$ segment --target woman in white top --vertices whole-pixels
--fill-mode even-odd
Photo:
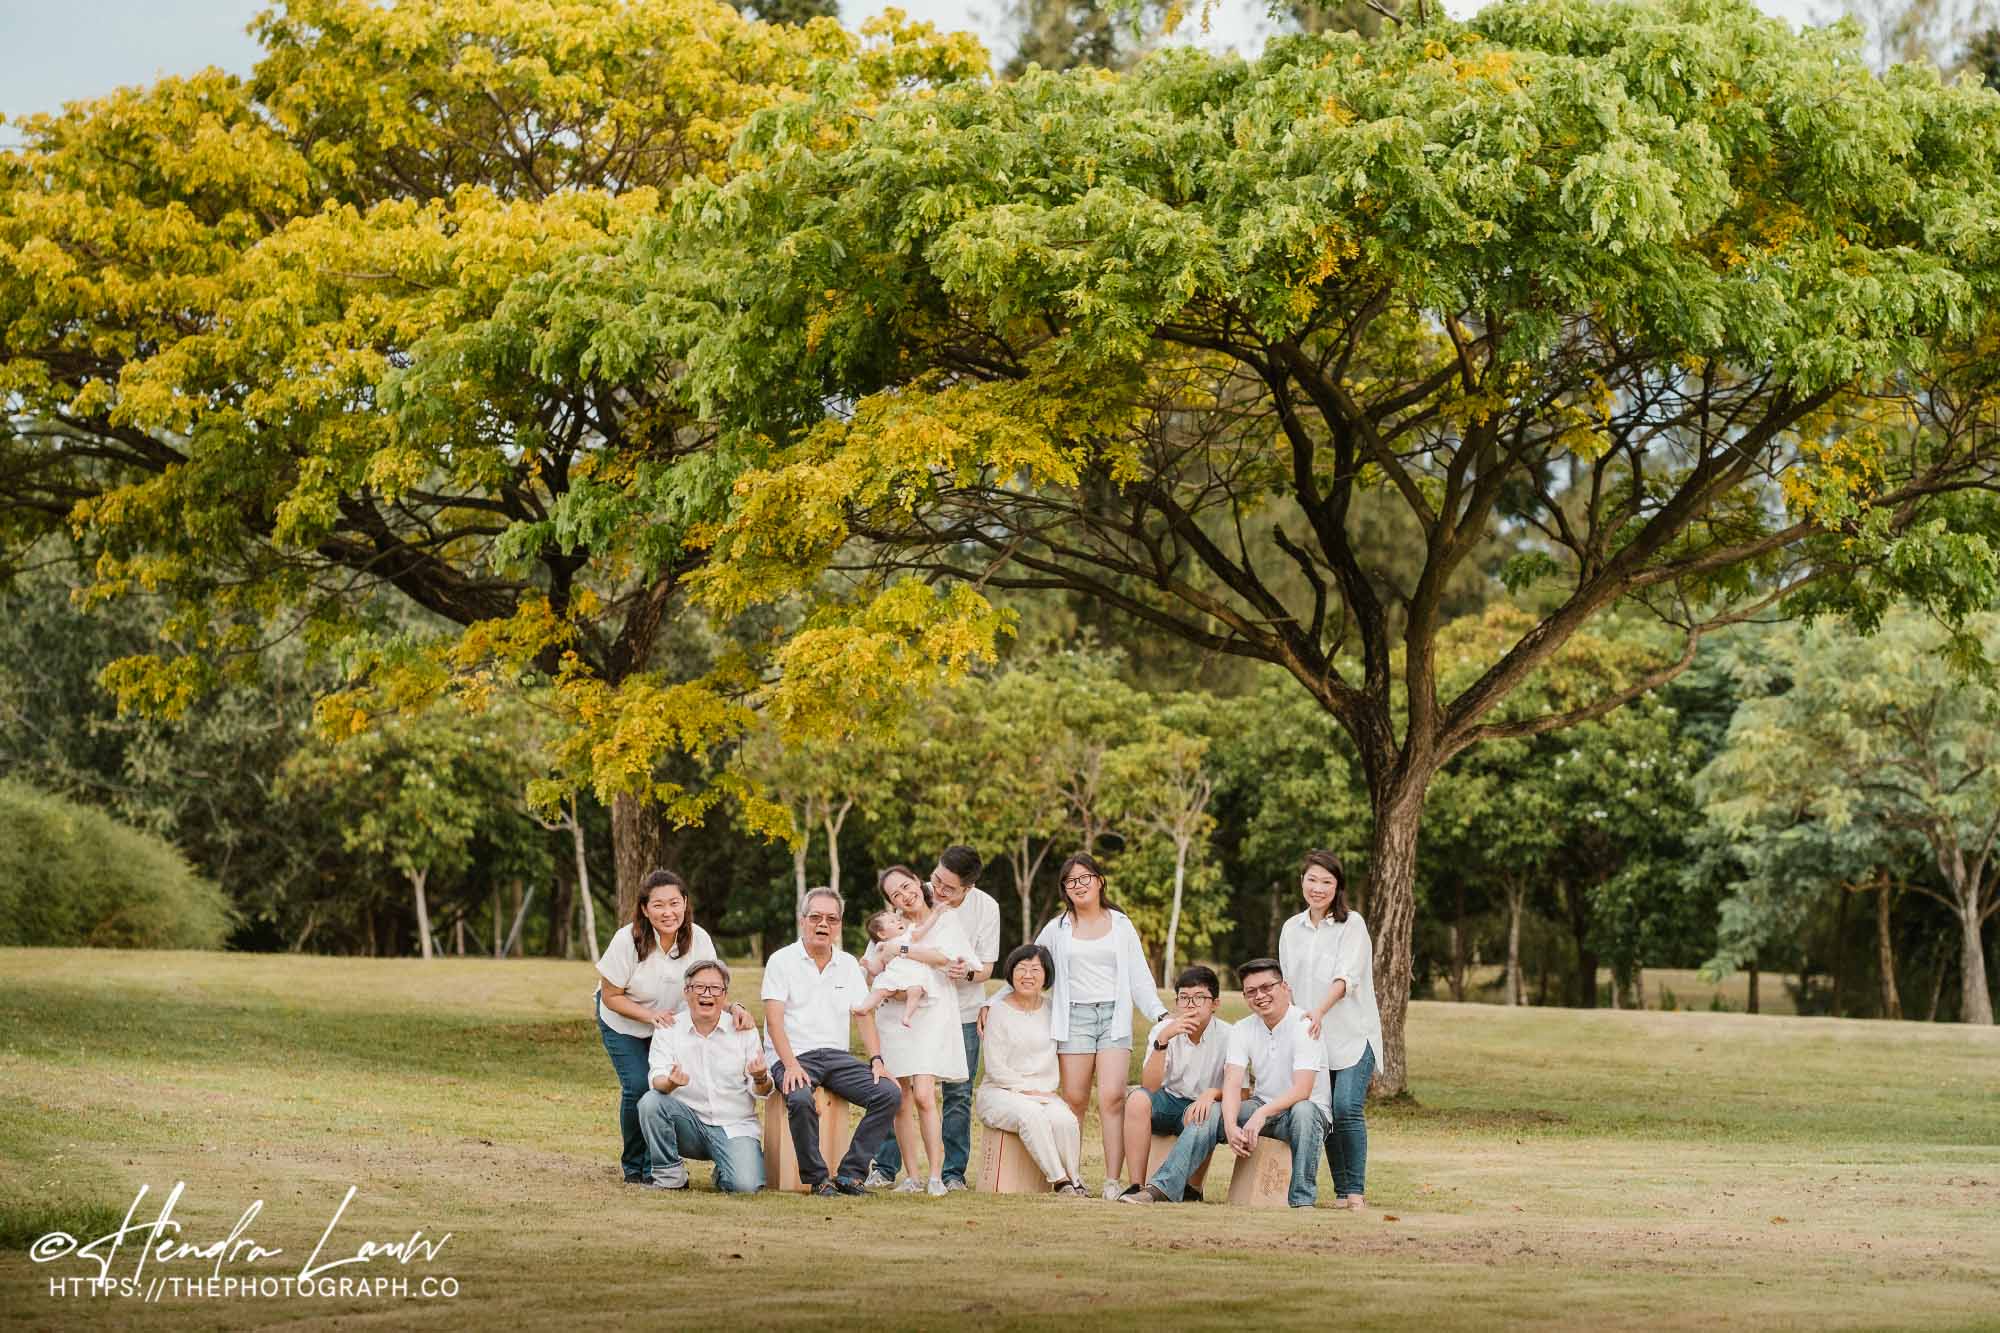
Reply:
[[[1056,1043],[1050,1031],[1051,1003],[1043,988],[1055,965],[1048,950],[1040,945],[1023,945],[1008,955],[1000,974],[1009,989],[988,1008],[983,1043],[986,1074],[975,1098],[975,1109],[982,1123],[993,1129],[1014,1132],[1060,1196],[1085,1197],[1080,1165],[1080,1127],[1078,1117],[1058,1094],[1059,1072]]]
[[[1364,1209],[1367,1147],[1365,1100],[1370,1080],[1381,1059],[1381,1026],[1373,978],[1372,943],[1362,918],[1347,905],[1345,869],[1333,851],[1312,850],[1303,859],[1301,886],[1307,909],[1286,922],[1280,934],[1280,963],[1284,978],[1306,1016],[1308,1036],[1320,1040],[1328,1073],[1330,1119],[1326,1147],[1335,1187],[1334,1208]]]
[[[955,987],[943,970],[957,960],[973,960],[973,948],[953,913],[936,911],[929,887],[911,870],[898,864],[881,872],[877,880],[885,901],[911,925],[910,939],[895,955],[930,967],[933,978],[926,998],[905,1021],[907,1000],[898,993],[882,1005],[876,1020],[886,1072],[898,1079],[904,1093],[894,1126],[903,1162],[914,1164],[919,1129],[931,1172],[927,1192],[938,1197],[947,1192],[942,1179],[943,1149],[938,1082],[966,1080],[968,1074]],[[872,978],[884,972],[894,960],[871,949],[861,962]],[[912,1173],[897,1188],[900,1193],[924,1190]]]
[[[1052,954],[1051,1031],[1058,1043],[1062,1097],[1080,1123],[1086,1114],[1093,1080],[1097,1088],[1106,1171],[1104,1198],[1113,1199],[1119,1195],[1124,1152],[1122,1127],[1133,1037],[1131,1006],[1136,1006],[1150,1023],[1167,1013],[1153,984],[1143,947],[1130,919],[1107,902],[1103,872],[1089,855],[1077,852],[1063,863],[1057,879],[1066,905],[1063,913],[1044,927],[1035,941]]]
[[[651,1179],[651,1161],[636,1108],[649,1089],[648,1068],[651,1038],[657,1026],[672,1026],[685,1007],[684,976],[693,961],[717,958],[710,936],[694,923],[684,881],[673,872],[658,869],[647,876],[638,893],[631,923],[614,934],[597,963],[599,981],[593,1000],[601,1036],[621,1088],[619,1120],[623,1142],[621,1165],[626,1182],[645,1184]],[[736,1004],[730,1008],[739,1029],[751,1023],[747,1010]]]

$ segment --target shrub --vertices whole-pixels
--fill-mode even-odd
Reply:
[[[232,927],[231,913],[221,889],[197,876],[177,850],[163,840],[120,823],[103,812],[8,780],[0,780],[0,945],[147,948],[219,948]]]

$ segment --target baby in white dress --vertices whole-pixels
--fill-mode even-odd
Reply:
[[[874,981],[868,998],[852,1007],[854,1014],[869,1013],[880,1007],[890,992],[905,992],[903,1026],[910,1027],[918,1008],[929,1000],[929,984],[933,969],[901,953],[901,946],[911,943],[911,928],[898,913],[885,910],[876,913],[867,920],[865,928],[873,941],[869,951],[878,961],[886,960],[886,966]]]

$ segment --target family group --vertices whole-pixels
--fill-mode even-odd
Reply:
[[[593,1006],[619,1085],[625,1180],[668,1191],[689,1188],[688,1158],[713,1162],[716,1189],[750,1193],[766,1181],[757,1103],[781,1095],[801,1181],[818,1196],[863,1196],[870,1188],[939,1195],[967,1188],[973,1114],[990,1129],[1014,1133],[1057,1194],[1085,1198],[1080,1130],[1095,1088],[1106,1172],[1101,1197],[1136,1204],[1198,1200],[1211,1156],[1225,1142],[1241,1161],[1266,1137],[1290,1146],[1289,1205],[1314,1207],[1319,1154],[1327,1154],[1339,1208],[1365,1208],[1365,1094],[1382,1049],[1368,931],[1347,902],[1345,869],[1331,851],[1307,852],[1299,883],[1306,908],[1283,924],[1277,958],[1253,958],[1234,969],[1251,1013],[1234,1025],[1216,1016],[1221,982],[1213,968],[1192,965],[1177,976],[1171,1015],[1160,999],[1134,924],[1108,900],[1104,872],[1088,854],[1071,855],[1058,874],[1064,909],[1029,943],[999,960],[1000,907],[976,885],[982,861],[970,847],[943,851],[928,879],[899,864],[878,875],[883,906],[865,921],[870,943],[858,958],[842,947],[846,902],[831,888],[808,889],[798,907],[798,939],[767,958],[761,987],[762,1037],[749,1010],[730,999],[731,973],[694,917],[686,884],[670,871],[655,871],[643,884],[629,927],[621,927],[600,960]],[[833,1169],[821,1157],[819,1089],[862,1110],[845,1155]],[[1138,1087],[1129,1087],[1134,1007],[1152,1023]],[[1173,1135],[1174,1148],[1147,1174],[1153,1135]],[[922,1153],[929,1175],[896,1179]],[[865,1059],[850,1053],[856,1031]]]

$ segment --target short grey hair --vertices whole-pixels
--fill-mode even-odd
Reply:
[[[828,886],[818,886],[807,890],[800,900],[798,914],[802,920],[805,916],[813,899],[823,897],[833,901],[837,912],[844,914],[844,900],[838,892]]]
[[[722,976],[724,987],[731,983],[731,975],[726,964],[717,959],[703,959],[695,962],[689,966],[684,974],[684,985],[693,981],[697,974],[706,971],[716,971]]]

